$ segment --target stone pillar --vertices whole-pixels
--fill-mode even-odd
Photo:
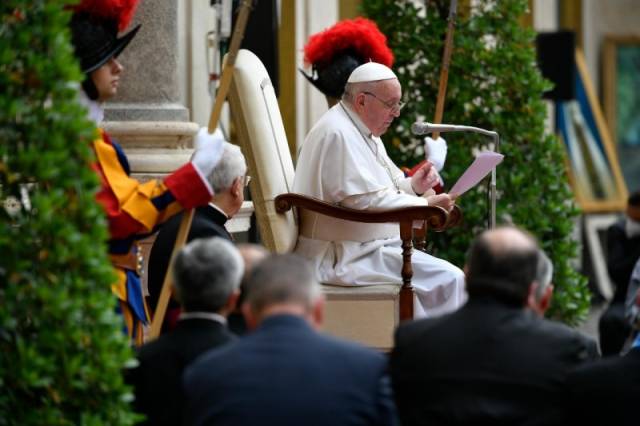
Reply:
[[[179,6],[176,0],[141,0],[130,28],[142,23],[141,29],[119,58],[124,67],[118,95],[106,105],[104,128],[121,143],[128,156],[134,177],[144,180],[151,177],[161,177],[176,169],[190,159],[192,137],[197,131],[198,125],[189,121],[189,110],[181,100],[181,86],[179,78]]]
[[[121,55],[120,60],[124,68],[119,94],[108,104],[105,115],[107,121],[189,121],[189,110],[180,102],[180,86],[178,75],[178,2],[173,0],[141,0],[130,28],[142,23],[140,31]]]

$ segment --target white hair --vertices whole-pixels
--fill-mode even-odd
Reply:
[[[536,270],[536,278],[537,286],[535,296],[537,301],[540,301],[547,286],[551,283],[554,269],[553,264],[549,258],[543,250],[539,250],[538,255],[538,262]]]
[[[179,251],[173,265],[174,287],[176,291],[176,297],[186,311],[194,311],[217,312],[224,306],[232,292],[238,289],[244,270],[244,263],[238,250],[231,242],[219,237],[211,237],[193,240]]]
[[[246,161],[239,147],[224,141],[224,148],[222,156],[219,162],[209,175],[208,178],[209,183],[216,193],[224,192],[229,189],[237,178],[245,175],[247,170]]]

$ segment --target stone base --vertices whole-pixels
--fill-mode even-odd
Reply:
[[[189,111],[184,105],[176,103],[128,103],[110,102],[105,105],[105,120],[112,121],[136,121],[140,122],[149,121],[184,122],[189,121]]]
[[[151,177],[156,178],[170,173],[189,161],[192,153],[192,140],[199,128],[196,123],[188,122],[109,121],[103,123],[103,127],[109,134],[113,138],[119,142],[127,154],[134,177],[144,180]]]
[[[370,347],[389,352],[393,346],[393,334],[399,322],[399,293],[402,285],[393,285],[380,285],[348,287],[321,285],[326,298],[323,331],[338,337],[358,342]]]

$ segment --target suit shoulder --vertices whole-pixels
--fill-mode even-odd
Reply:
[[[400,324],[396,330],[395,335],[395,344],[401,344],[410,343],[417,339],[421,339],[423,335],[432,331],[440,327],[451,315],[445,315],[440,317],[434,318],[421,319],[407,322]]]
[[[378,363],[385,364],[386,360],[385,356],[381,353],[356,342],[349,341],[324,334],[318,334],[316,340],[318,345],[324,348],[324,350],[340,354],[341,357],[355,359],[361,362],[368,362],[376,364]]]
[[[585,354],[581,356],[592,359],[598,356],[597,344],[595,340],[581,332],[561,323],[546,319],[541,319],[535,322],[537,324],[539,332],[548,340],[555,341],[562,347],[571,348],[576,348]]]

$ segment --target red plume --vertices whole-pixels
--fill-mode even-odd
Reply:
[[[139,0],[83,0],[82,2],[73,8],[77,12],[84,12],[90,15],[101,19],[110,20],[116,20],[118,23],[118,30],[122,31],[128,26],[132,19]]]
[[[335,55],[350,49],[364,61],[373,61],[391,67],[394,60],[393,54],[386,43],[386,36],[380,32],[375,22],[364,18],[356,18],[352,20],[345,20],[337,23],[333,26],[319,33],[312,35],[304,49],[304,61],[308,65],[328,64]]]

